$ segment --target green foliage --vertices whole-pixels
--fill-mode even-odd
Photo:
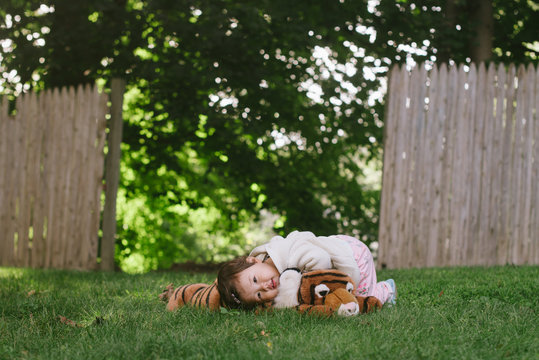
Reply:
[[[254,247],[252,241],[247,240],[245,234],[248,229],[231,229],[230,225],[235,223],[223,217],[215,206],[201,207],[195,210],[190,209],[186,204],[171,205],[167,203],[160,203],[161,198],[153,199],[147,199],[142,193],[132,199],[127,199],[125,191],[121,189],[118,199],[118,216],[120,220],[118,234],[119,241],[116,245],[116,259],[123,270],[129,273],[134,273],[165,268],[169,268],[175,262],[188,260],[203,263],[216,263],[224,261],[231,255],[236,256],[244,254],[246,248]]]
[[[332,79],[321,82],[329,97],[320,104],[313,103],[300,88],[315,60],[311,55],[315,45],[327,43],[305,35],[311,28],[334,37],[337,32],[333,28],[350,17],[341,6],[327,4],[307,8],[267,2],[248,4],[201,2],[190,4],[176,4],[154,1],[142,10],[149,20],[141,26],[141,48],[150,48],[152,53],[142,52],[132,73],[133,78],[140,79],[135,86],[141,95],[133,105],[153,117],[148,123],[130,122],[125,132],[130,153],[140,153],[147,163],[133,165],[143,182],[151,181],[163,164],[187,184],[186,190],[162,183],[156,188],[148,187],[155,197],[171,191],[180,199],[190,202],[190,207],[206,206],[204,201],[211,201],[228,217],[238,219],[242,210],[256,215],[262,208],[284,215],[285,220],[283,232],[299,226],[323,233],[336,232],[344,223],[338,216],[349,221],[345,229],[372,234],[373,229],[351,226],[351,222],[373,223],[360,212],[363,194],[356,181],[361,172],[352,158],[360,146],[377,149],[368,139],[380,138],[380,124],[365,120],[361,126],[356,119],[362,114],[369,118],[368,109],[356,102],[336,109],[330,106],[329,99],[336,91],[337,82]],[[283,139],[284,143],[276,147],[278,139]],[[335,15],[321,18],[321,13]],[[341,61],[351,56],[343,53]],[[333,44],[340,50],[343,44]],[[339,131],[349,136],[338,136]]]
[[[466,10],[473,2],[463,0],[455,1],[458,12],[453,23],[440,1],[381,1],[375,6],[373,1],[307,1],[263,0],[259,1],[201,0],[176,1],[154,0],[51,0],[46,5],[36,0],[5,0],[0,11],[0,38],[3,42],[0,62],[0,92],[11,97],[23,91],[99,81],[107,87],[112,77],[121,76],[128,81],[124,112],[124,136],[119,216],[117,261],[130,270],[164,268],[179,260],[219,261],[218,252],[231,257],[253,242],[246,230],[264,209],[278,216],[273,229],[282,234],[294,229],[310,230],[318,234],[349,233],[368,243],[377,238],[380,185],[366,185],[365,171],[379,167],[382,143],[384,79],[391,64],[407,62],[431,62],[437,59],[468,62],[469,46],[475,35],[474,21]],[[493,1],[495,21],[493,61],[536,62],[534,22],[538,9],[533,1]]]
[[[410,46],[413,51],[412,57],[418,62],[432,61],[445,62],[452,61],[458,64],[470,62],[470,48],[477,46],[476,35],[478,24],[472,10],[478,5],[478,1],[465,0],[443,1],[430,0],[414,1],[386,1],[382,0],[377,8],[378,16],[366,20],[378,30],[375,44],[381,48],[380,54],[385,54],[398,62],[403,62],[409,57],[404,50],[404,45]],[[521,0],[510,1],[492,0],[494,22],[493,35],[493,47],[490,61],[498,63],[528,63],[537,61],[537,48],[533,49],[532,45],[537,39],[535,22],[539,15],[539,7],[535,1]],[[455,7],[451,14],[446,6],[452,2]]]
[[[349,318],[322,318],[300,315],[291,310],[258,315],[248,312],[229,311],[215,312],[185,308],[169,313],[157,297],[163,287],[172,280],[177,284],[213,281],[215,274],[153,273],[142,275],[129,275],[122,273],[92,273],[0,268],[0,358],[67,359],[139,359],[206,358],[229,359],[349,359],[358,358],[381,359],[501,359],[535,359],[539,351],[537,314],[539,310],[539,267],[509,267],[397,270],[378,272],[379,278],[394,277],[399,291],[398,305],[372,314]]]

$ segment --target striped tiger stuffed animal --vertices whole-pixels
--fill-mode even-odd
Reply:
[[[187,284],[174,289],[173,284],[169,284],[159,296],[160,300],[167,302],[167,310],[174,310],[185,305],[189,305],[201,308],[208,308],[211,310],[218,310],[222,306],[224,306],[221,301],[217,288],[217,279],[212,284],[208,285],[203,283]]]
[[[347,274],[337,270],[332,269],[326,270],[316,270],[301,274],[299,271],[292,269],[283,272],[280,277],[279,292],[272,305],[276,308],[286,308],[295,307],[299,312],[304,313],[324,315],[330,315],[334,313],[343,316],[352,316],[361,313],[368,313],[382,308],[382,304],[376,297],[372,296],[362,297],[353,294],[355,287],[351,278]]]
[[[280,278],[279,293],[274,301],[273,308],[295,308],[301,313],[324,315],[330,315],[336,313],[343,316],[350,316],[362,313],[368,313],[382,307],[380,301],[374,297],[362,297],[353,295],[354,286],[350,277],[341,271],[331,269],[329,270],[317,270],[303,273],[293,270],[284,271]],[[171,311],[186,305],[213,310],[217,310],[224,305],[221,301],[215,280],[211,285],[201,283],[187,284],[174,289],[173,285],[169,284],[159,297],[167,303],[167,310]]]

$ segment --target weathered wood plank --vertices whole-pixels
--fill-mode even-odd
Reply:
[[[46,215],[45,212],[46,207],[45,203],[46,195],[44,191],[44,182],[45,182],[43,169],[45,161],[46,152],[47,130],[47,121],[46,104],[47,98],[45,94],[41,94],[37,99],[37,108],[39,109],[36,115],[36,128],[38,135],[36,140],[38,148],[36,151],[38,157],[33,165],[36,176],[36,188],[35,199],[33,209],[33,218],[32,222],[33,230],[32,250],[31,267],[43,267],[44,255],[46,250],[44,236],[44,223]]]
[[[535,75],[533,66],[530,64],[528,68],[522,67],[522,79],[519,79],[519,88],[522,87],[522,98],[516,100],[522,108],[523,137],[522,142],[522,173],[521,194],[519,207],[520,211],[521,224],[518,238],[514,240],[519,243],[519,247],[518,251],[521,265],[530,263],[530,246],[531,242],[530,235],[530,224],[531,200],[533,176],[533,146],[534,124],[532,120],[533,112],[532,110],[534,98],[534,79]],[[539,178],[534,181],[539,181]]]
[[[123,123],[122,115],[123,97],[125,86],[125,80],[121,79],[113,79],[111,86],[111,113],[110,130],[108,140],[108,151],[105,174],[106,178],[105,206],[103,214],[103,236],[101,246],[101,269],[106,270],[113,270],[114,266],[114,256],[116,225],[116,199],[119,181],[119,166],[120,160]]]
[[[491,193],[492,200],[491,204],[492,208],[489,224],[489,231],[492,235],[489,250],[489,257],[493,259],[488,265],[498,264],[500,261],[498,249],[502,244],[505,232],[505,216],[503,215],[502,188],[504,173],[503,163],[504,159],[504,106],[506,90],[506,72],[504,64],[499,64],[496,75],[495,93],[494,124],[494,131],[492,142],[492,159],[490,175],[493,179]]]
[[[467,195],[466,188],[470,184],[466,174],[467,164],[467,159],[469,159],[469,151],[467,145],[470,134],[469,127],[469,105],[468,74],[461,65],[459,68],[459,83],[460,95],[457,107],[461,111],[457,120],[458,124],[456,142],[457,154],[453,168],[455,181],[456,185],[452,193],[454,197],[455,211],[455,224],[455,228],[452,233],[454,237],[453,248],[454,252],[453,254],[454,264],[462,263],[463,259],[463,250],[466,244],[465,239],[462,235],[466,220],[468,215],[467,211],[466,198]]]
[[[511,193],[511,215],[513,222],[513,229],[511,239],[511,264],[521,264],[522,255],[520,251],[522,218],[522,209],[520,205],[522,195],[524,164],[524,136],[526,129],[526,124],[523,111],[524,111],[521,102],[524,97],[524,86],[525,81],[523,77],[524,68],[521,64],[518,69],[517,74],[517,82],[518,86],[516,90],[515,113],[515,132],[514,139],[513,166],[512,170],[514,174],[514,180]]]
[[[498,151],[500,142],[499,131],[496,115],[496,66],[490,63],[486,77],[484,120],[483,150],[481,175],[480,224],[478,236],[479,248],[477,249],[479,257],[478,264],[495,265],[495,246],[496,240],[491,219],[497,217],[497,203],[496,192],[492,189],[496,186],[499,176],[496,172],[499,155]]]
[[[418,164],[422,161],[423,155],[421,151],[425,139],[423,135],[425,126],[425,98],[427,94],[427,69],[423,66],[412,70],[407,91],[409,100],[408,109],[409,116],[406,122],[404,123],[399,135],[407,139],[408,144],[404,149],[405,158],[402,181],[403,181],[405,197],[402,210],[403,222],[402,235],[410,241],[405,242],[403,252],[407,267],[422,266],[414,260],[421,258],[418,253],[422,250],[418,246],[421,230],[421,226],[418,222],[420,217],[419,212],[421,208],[421,197],[417,195],[424,179],[419,175],[423,167]]]
[[[78,97],[80,104],[79,120],[80,132],[80,143],[77,150],[79,151],[81,164],[84,164],[85,170],[79,169],[78,174],[78,183],[79,187],[87,190],[77,195],[77,206],[81,208],[87,209],[77,217],[78,226],[81,243],[74,258],[82,265],[87,266],[89,262],[89,257],[91,253],[91,246],[89,230],[89,221],[91,214],[89,207],[89,199],[90,189],[89,176],[91,173],[90,145],[95,139],[93,132],[93,125],[91,119],[91,113],[94,105],[91,93],[91,88],[87,85],[85,88],[79,87],[78,92],[80,94]]]
[[[89,197],[89,204],[90,212],[89,227],[90,255],[89,253],[87,268],[93,269],[97,269],[96,259],[98,258],[98,237],[100,221],[101,207],[101,196],[103,185],[104,162],[103,160],[105,137],[107,102],[107,95],[99,93],[97,86],[94,86],[92,95],[94,101],[92,109],[92,116],[91,120],[95,123],[93,139],[96,140],[90,144],[93,158],[94,159],[92,169],[90,169],[91,178]]]
[[[22,191],[24,195],[21,201],[21,220],[20,232],[25,235],[21,239],[21,243],[23,254],[23,266],[27,267],[31,265],[33,246],[34,233],[33,220],[35,212],[34,210],[37,194],[37,186],[39,179],[39,171],[35,164],[38,163],[40,148],[40,137],[38,119],[38,103],[36,93],[25,94],[27,111],[26,121],[28,125],[25,134],[27,154],[25,161],[25,187]]]
[[[0,235],[0,265],[8,265],[11,258],[10,249],[8,244],[9,240],[4,230],[8,228],[9,216],[10,218],[9,195],[10,191],[9,184],[10,175],[11,171],[9,159],[11,154],[8,152],[11,150],[8,146],[7,134],[11,134],[10,131],[8,111],[8,101],[7,96],[3,96],[0,103],[0,169],[3,169],[0,172],[0,229],[4,229]]]
[[[474,126],[472,145],[473,162],[471,169],[472,180],[470,212],[471,216],[468,233],[469,265],[477,265],[481,263],[481,250],[482,240],[478,235],[480,231],[481,213],[481,198],[485,186],[483,173],[484,171],[483,165],[485,153],[484,136],[486,117],[485,113],[486,111],[485,95],[487,92],[487,82],[486,69],[483,62],[478,66],[477,73],[477,78],[475,79],[476,91],[474,98],[475,113],[471,120]]]
[[[393,243],[391,236],[392,212],[394,208],[392,205],[393,191],[395,184],[395,173],[396,143],[398,127],[398,123],[396,114],[398,107],[398,103],[402,98],[397,90],[400,85],[400,69],[398,65],[394,65],[391,70],[389,80],[389,93],[386,108],[387,119],[384,126],[384,144],[383,157],[384,155],[382,186],[384,190],[381,195],[381,205],[380,216],[378,260],[377,266],[381,269],[389,260],[389,253]]]
[[[460,91],[458,84],[458,67],[452,66],[449,71],[446,104],[446,120],[444,146],[445,155],[442,170],[442,194],[441,213],[444,220],[444,225],[440,237],[442,242],[437,265],[442,266],[447,266],[451,264],[451,252],[453,247],[451,242],[452,226],[451,204],[453,200],[452,189],[453,183],[456,179],[453,176],[454,159],[456,152],[456,139],[457,133],[456,128],[457,118],[459,111],[456,105],[458,102]]]
[[[533,120],[534,126],[534,147],[533,152],[534,164],[533,168],[534,170],[533,190],[531,196],[532,201],[531,218],[531,235],[533,254],[531,262],[534,264],[539,264],[539,107],[539,67],[535,67],[534,92],[534,116]]]
[[[429,231],[425,233],[427,245],[426,258],[426,266],[435,266],[440,265],[440,260],[441,248],[443,241],[443,232],[445,221],[444,213],[442,209],[444,180],[442,175],[446,161],[445,139],[447,138],[447,123],[446,116],[447,110],[446,106],[449,93],[448,82],[447,78],[448,74],[446,64],[442,64],[438,76],[438,83],[439,91],[432,105],[434,108],[428,110],[434,112],[432,138],[433,139],[432,150],[433,161],[431,174],[429,194],[431,201],[429,217]]]
[[[537,70],[531,65],[519,67],[517,76],[515,66],[490,65],[488,69],[481,63],[477,69],[472,63],[467,72],[464,66],[450,69],[448,74],[444,66],[429,71],[428,95],[422,93],[423,80],[419,68],[404,72],[404,68],[394,68],[390,78],[385,135],[384,165],[380,229],[380,260],[389,267],[457,265],[489,265],[510,263],[519,264],[539,262],[539,165],[539,126],[537,122],[538,84]],[[419,111],[418,106],[427,96],[429,101],[426,111]]]
[[[435,142],[436,125],[436,111],[442,86],[439,82],[438,70],[436,67],[429,71],[428,80],[429,84],[426,98],[421,97],[423,128],[422,138],[418,145],[417,154],[421,156],[417,160],[416,164],[418,168],[417,173],[421,175],[416,182],[416,189],[417,209],[414,210],[418,213],[417,222],[419,230],[414,241],[416,248],[415,259],[410,260],[421,266],[427,265],[428,248],[430,228],[432,225],[431,213],[432,209],[432,177],[433,173],[432,169],[435,165],[435,149],[437,145]],[[411,86],[424,86],[423,83]]]

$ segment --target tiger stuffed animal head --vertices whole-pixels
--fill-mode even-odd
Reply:
[[[280,279],[279,293],[274,300],[274,307],[279,308],[285,308],[294,307],[299,311],[303,313],[331,314],[334,313],[344,316],[352,316],[361,313],[370,312],[382,307],[380,301],[374,297],[360,297],[353,294],[355,287],[351,278],[346,274],[340,271],[334,269],[310,271],[302,274],[299,271],[291,269],[282,273]]]

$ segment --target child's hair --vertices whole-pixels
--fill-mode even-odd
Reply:
[[[244,309],[248,310],[254,308],[257,304],[249,304],[245,303],[241,300],[236,286],[237,282],[237,277],[240,272],[254,265],[254,262],[247,261],[247,256],[242,256],[224,263],[221,267],[218,273],[217,282],[217,286],[221,299],[228,308],[235,309]]]

